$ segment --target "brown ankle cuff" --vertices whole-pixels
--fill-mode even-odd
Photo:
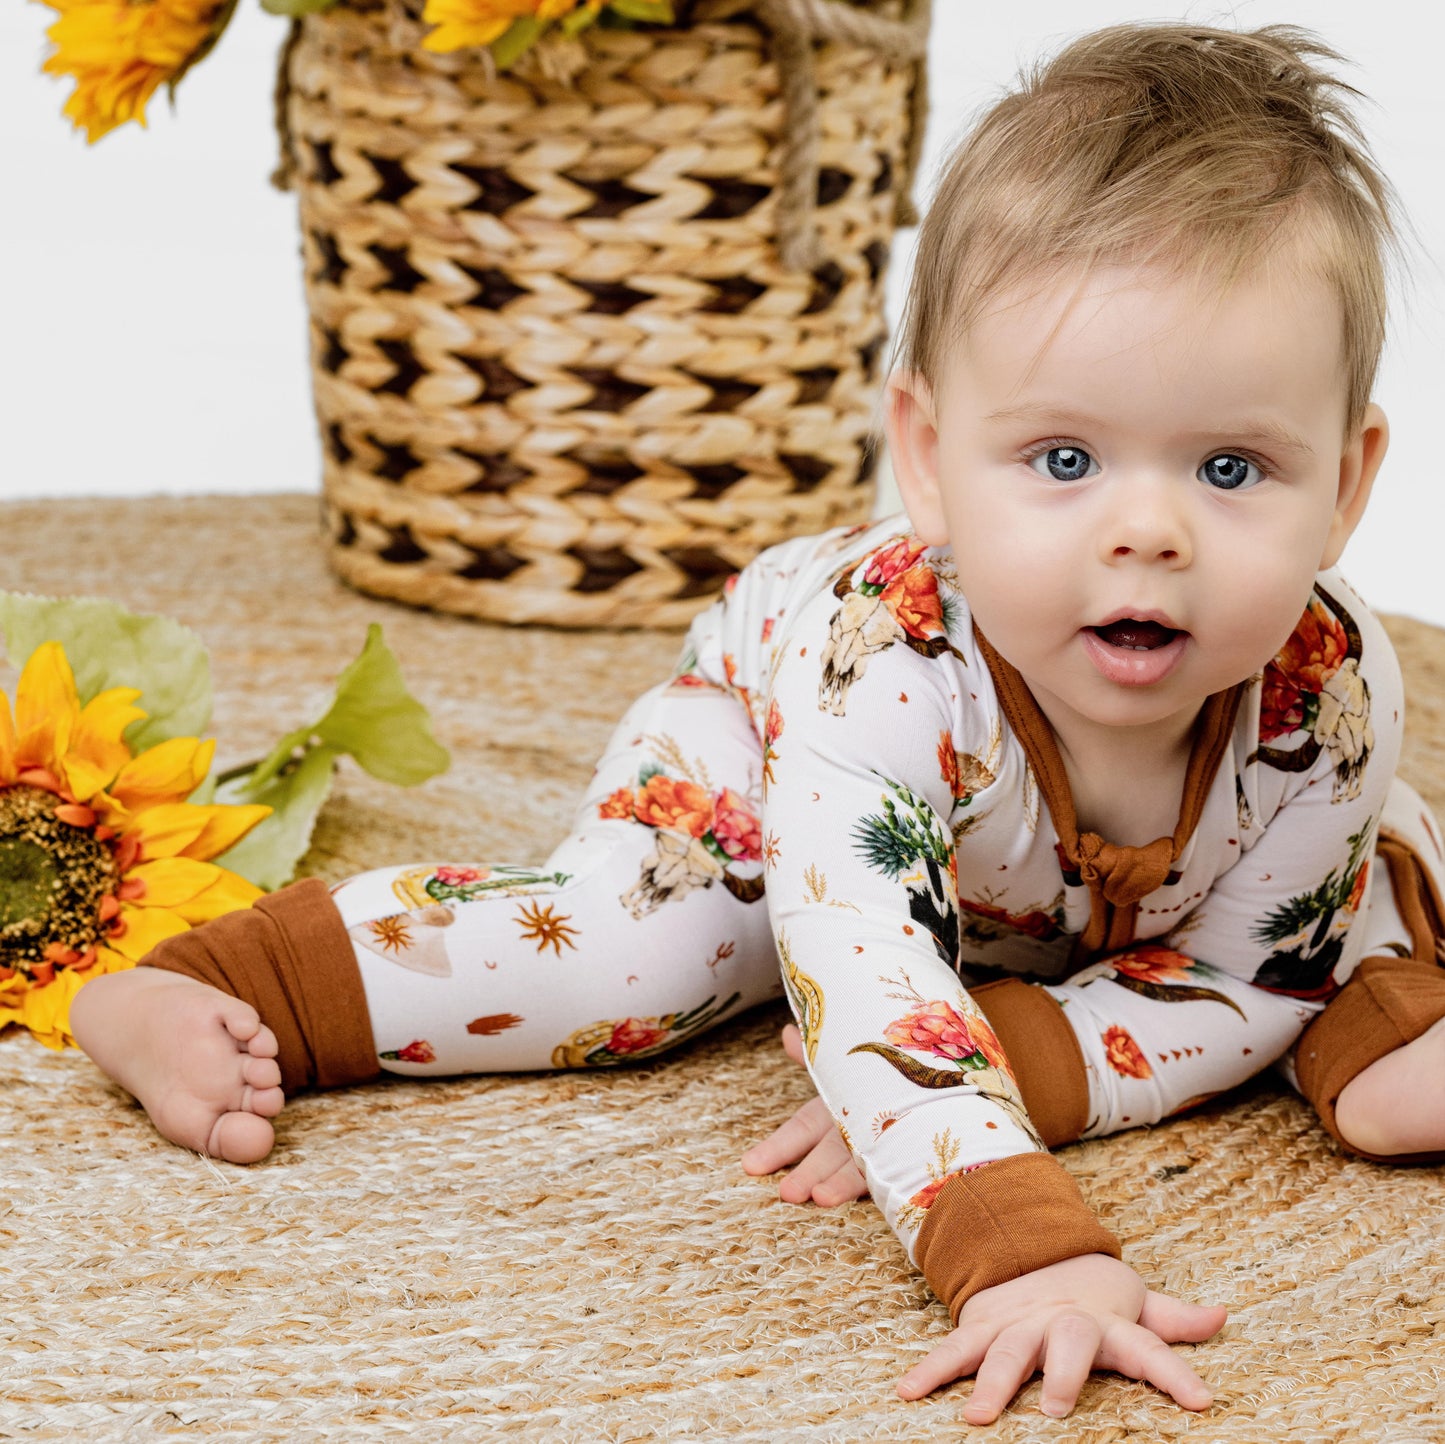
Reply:
[[[309,878],[261,899],[251,908],[230,913],[162,942],[141,963],[190,976],[251,1004],[277,1037],[283,1088],[289,1093],[305,1087],[329,1088],[369,1081],[381,1075],[366,999],[353,947],[325,883]]]
[[[1059,1002],[1042,987],[1006,978],[968,990],[999,1039],[1020,1088],[1026,1111],[1046,1144],[1051,1148],[1078,1140],[1087,1125],[1089,1095],[1086,1069],[1080,1046]]]
[[[1336,1102],[1348,1083],[1380,1058],[1420,1036],[1445,1015],[1445,969],[1424,960],[1387,956],[1365,958],[1343,989],[1304,1031],[1296,1048],[1295,1065],[1301,1091],[1314,1106],[1326,1131],[1353,1154],[1375,1161],[1411,1164],[1441,1161],[1445,1154],[1378,1156],[1354,1148],[1342,1138],[1335,1121]]]

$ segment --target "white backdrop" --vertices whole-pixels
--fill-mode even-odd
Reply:
[[[6,446],[0,496],[25,497],[318,490],[321,463],[312,420],[295,204],[266,183],[277,153],[270,106],[276,52],[286,28],[253,0],[244,0],[219,48],[181,84],[175,115],[162,97],[152,103],[150,130],[127,125],[90,148],[59,114],[70,85],[39,74],[53,11],[39,5],[7,5],[0,13],[0,128],[9,177],[0,249],[5,287]],[[1284,21],[1309,25],[1356,64],[1347,77],[1373,101],[1362,113],[1378,157],[1399,188],[1419,239],[1412,291],[1398,305],[1377,397],[1391,416],[1394,443],[1372,509],[1345,560],[1352,580],[1377,607],[1445,624],[1445,481],[1436,423],[1445,391],[1445,93],[1438,62],[1445,45],[1445,5],[1415,0],[1245,0],[1230,7],[1098,0],[1026,0],[1011,5],[938,0],[931,56],[933,110],[922,174],[924,192],[950,135],[1027,60],[1072,34],[1118,20],[1172,16],[1244,26]],[[901,236],[890,286],[896,316],[913,237]]]

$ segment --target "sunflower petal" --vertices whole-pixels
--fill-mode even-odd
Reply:
[[[17,766],[17,739],[8,696],[0,691],[0,786],[13,782]]]
[[[136,963],[140,962],[148,953],[166,939],[189,930],[189,926],[176,912],[160,907],[140,907],[123,904],[121,914],[125,926],[120,935],[107,937],[107,947]]]
[[[216,868],[217,877],[212,885],[188,901],[175,907],[173,911],[194,927],[225,914],[251,906],[256,900],[265,895],[263,890],[234,873],[222,868]]]
[[[205,829],[207,822],[206,809],[182,803],[170,803],[152,807],[125,821],[122,837],[135,839],[141,847],[142,856],[150,860],[175,857],[192,845]]]
[[[132,758],[131,750],[121,738],[130,723],[146,717],[145,711],[130,705],[142,694],[136,689],[117,687],[98,694],[81,710],[66,756],[61,760],[71,789],[80,800],[87,800],[108,785]]]
[[[179,855],[197,859],[212,859],[225,852],[273,812],[270,806],[256,804],[238,805],[212,804],[203,806],[191,805],[193,811],[205,814],[205,826],[196,839],[181,849]]]
[[[214,883],[221,870],[213,864],[184,857],[176,856],[141,863],[126,874],[125,883],[139,882],[144,884],[144,890],[135,901],[143,908],[157,907],[171,909],[190,901]]]
[[[207,775],[215,747],[214,740],[179,737],[170,739],[147,750],[123,766],[108,790],[115,800],[133,813],[150,806],[180,802],[191,794]]]
[[[17,688],[15,712],[17,739],[17,759],[19,763],[53,768],[68,746],[71,733],[79,714],[79,703],[72,672],[60,643],[46,642],[36,649],[25,664]]]

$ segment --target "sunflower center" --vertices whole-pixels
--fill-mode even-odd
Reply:
[[[23,784],[0,789],[0,956],[5,964],[29,972],[28,965],[44,961],[47,948],[56,945],[84,953],[102,934],[99,912],[102,898],[115,891],[119,878],[112,852],[87,829],[64,822],[54,814],[61,800],[53,793]]]

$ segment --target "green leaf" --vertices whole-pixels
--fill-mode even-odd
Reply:
[[[409,694],[396,658],[384,641],[380,624],[370,624],[362,653],[342,672],[331,708],[310,732],[338,752],[351,755],[364,770],[383,781],[411,787],[445,771],[450,765],[449,753],[434,739],[427,710]]]
[[[72,668],[82,706],[101,691],[118,686],[137,688],[143,693],[138,703],[149,714],[126,729],[125,740],[137,752],[177,736],[200,736],[210,720],[212,703],[210,664],[204,644],[195,633],[168,617],[133,613],[116,603],[98,598],[50,598],[0,591],[0,626],[8,659],[19,669],[37,648],[49,640],[60,642]]]
[[[669,25],[674,22],[674,11],[670,0],[611,0],[610,8],[617,14],[625,18],[645,23]]]
[[[533,45],[543,33],[543,23],[533,18],[519,18],[496,40],[491,43],[490,50],[499,69],[506,69]]]
[[[253,785],[254,774],[249,773],[226,782],[216,789],[215,800],[221,803],[263,803],[275,810],[235,846],[214,860],[265,890],[273,890],[289,882],[299,861],[308,849],[318,813],[330,790],[337,753],[326,745],[314,746],[259,788]]]
[[[274,15],[298,18],[306,15],[320,13],[334,7],[338,0],[261,0],[262,9]]]

